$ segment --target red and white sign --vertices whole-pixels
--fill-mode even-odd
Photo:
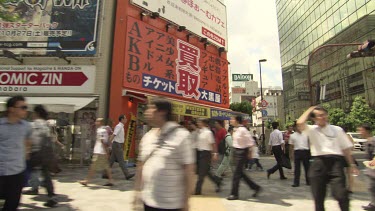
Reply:
[[[217,0],[147,0],[149,1],[141,0],[132,0],[131,2],[136,5],[152,12],[157,12],[162,17],[181,26],[185,26],[187,30],[191,31],[199,36],[208,38],[212,43],[227,49],[227,21],[226,6],[221,2]]]
[[[263,107],[267,107],[268,106],[268,102],[266,100],[262,100],[261,103],[262,108]]]
[[[95,66],[0,66],[0,93],[94,93],[95,73]]]

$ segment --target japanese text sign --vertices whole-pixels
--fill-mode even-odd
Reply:
[[[228,62],[216,55],[210,53],[149,25],[132,17],[128,17],[126,51],[125,59],[124,80],[123,86],[128,89],[133,90],[172,97],[210,105],[229,108],[228,81]]]
[[[210,108],[189,104],[182,103],[174,101],[172,101],[172,113],[177,115],[190,116],[202,118],[210,118]]]
[[[158,12],[160,16],[180,26],[185,26],[186,29],[202,37],[206,37],[218,46],[227,48],[227,21],[226,8],[224,4],[217,0],[132,0],[133,3],[152,12]]]
[[[23,54],[44,55],[54,52],[58,49],[69,55],[82,55],[92,56],[96,54],[99,8],[99,4],[100,0],[5,0],[5,2],[0,4],[0,10],[2,14],[0,17],[0,48],[4,49],[8,49],[17,54]]]

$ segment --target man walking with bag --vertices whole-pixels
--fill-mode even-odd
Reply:
[[[126,115],[120,115],[119,118],[119,122],[116,126],[113,133],[110,137],[110,142],[112,142],[112,149],[110,159],[110,165],[111,169],[114,163],[114,162],[118,162],[119,165],[124,175],[126,180],[128,180],[135,176],[134,175],[134,174],[129,173],[127,166],[124,160],[124,158],[123,147],[125,138],[124,125],[125,124],[127,120],[125,116]]]
[[[140,152],[138,160],[135,188],[136,192],[134,203],[136,209],[142,204],[145,211],[162,211],[166,210],[175,211],[187,211],[189,208],[189,198],[191,194],[191,187],[195,160],[191,141],[189,131],[179,126],[176,122],[172,121],[172,104],[164,98],[154,98],[149,104],[145,113],[145,117],[150,126],[157,128],[148,132],[142,139],[140,145]]]

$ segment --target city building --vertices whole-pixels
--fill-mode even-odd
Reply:
[[[82,161],[90,158],[90,151],[95,138],[96,131],[94,122],[97,117],[106,117],[108,109],[108,93],[110,80],[112,40],[115,5],[115,1],[108,1],[92,0],[90,1],[81,1],[82,3],[73,7],[69,5],[62,5],[56,1],[17,1],[17,3],[1,4],[0,9],[3,14],[0,18],[0,65],[0,114],[4,114],[6,100],[9,96],[18,95],[25,95],[31,111],[35,104],[44,104],[49,112],[50,123],[55,127],[59,141],[65,145],[65,151],[61,156],[72,161]],[[9,11],[13,15],[6,15]]]
[[[279,112],[279,108],[284,106],[283,105],[283,101],[282,97],[283,95],[283,91],[281,87],[271,87],[267,88],[264,88],[264,93],[263,98],[266,102],[266,106],[262,108],[261,103],[261,96],[256,97],[256,110],[253,114],[253,122],[254,126],[261,126],[262,124],[262,111],[263,113],[263,119],[265,122],[267,121],[271,122],[280,120],[284,116],[280,116],[284,114]]]
[[[161,96],[171,100],[174,106],[172,114],[173,120],[184,123],[194,118],[209,118],[227,120],[233,115],[229,109],[229,86],[227,52],[226,8],[224,4],[218,1],[169,1],[165,0],[159,1],[152,1],[135,0],[131,1],[117,1],[115,23],[112,68],[109,104],[109,116],[114,119],[120,114],[125,114],[129,122],[126,126],[125,157],[134,159],[140,137],[147,131],[143,115],[145,111],[147,102],[154,97]]]
[[[351,43],[362,42],[368,39],[374,39],[374,19],[375,1],[361,0],[338,1],[334,0],[317,1],[301,0],[292,1],[282,0],[276,0],[282,70],[284,93],[285,121],[294,120],[300,116],[309,105],[326,102],[335,107],[340,107],[348,111],[355,96],[364,96],[373,108],[375,107],[374,96],[374,85],[372,77],[374,76],[374,58],[360,58],[347,60],[346,55],[357,47],[342,47],[328,48],[317,53],[311,61],[310,74],[307,67],[309,55],[314,49],[326,44]],[[326,88],[325,99],[319,100],[318,95],[320,87]]]
[[[252,99],[256,98],[260,93],[258,86],[258,82],[256,81],[246,81],[248,82],[244,82],[242,86],[236,86],[231,88],[231,103],[239,103],[245,101],[253,102],[252,101]]]

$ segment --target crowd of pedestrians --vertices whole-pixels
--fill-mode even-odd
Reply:
[[[119,122],[114,129],[106,125],[103,118],[96,119],[96,139],[90,168],[86,179],[78,182],[86,187],[96,172],[100,172],[108,181],[104,186],[114,186],[111,168],[116,161],[119,165],[127,181],[135,176],[135,196],[133,205],[135,210],[189,210],[189,198],[192,194],[203,195],[203,184],[207,175],[216,188],[216,193],[221,191],[224,175],[232,174],[232,186],[227,200],[236,200],[240,198],[239,191],[241,179],[253,192],[252,196],[257,197],[264,189],[252,179],[248,171],[255,164],[258,171],[264,170],[260,160],[258,145],[259,137],[255,132],[251,133],[245,126],[241,116],[232,117],[227,131],[222,121],[215,120],[211,130],[209,119],[190,120],[187,125],[175,123],[172,118],[172,104],[164,98],[154,98],[149,102],[145,115],[146,121],[152,129],[144,135],[140,143],[135,174],[130,173],[124,160],[123,149],[125,133],[124,128],[127,120],[125,115],[119,115]],[[357,165],[351,153],[353,144],[341,127],[328,124],[328,111],[318,105],[308,109],[284,135],[280,130],[278,123],[272,123],[273,130],[267,142],[277,163],[265,172],[268,179],[278,170],[281,181],[286,179],[283,168],[293,166],[294,177],[291,187],[300,187],[301,165],[304,169],[306,185],[311,186],[316,211],[325,211],[324,203],[328,183],[333,197],[338,201],[341,211],[349,211],[349,195],[353,188],[346,180],[347,176],[359,175]],[[30,123],[26,121],[28,107],[26,99],[21,96],[10,97],[6,105],[6,116],[0,119],[0,198],[5,199],[2,211],[14,211],[18,207],[23,188],[27,182],[32,188],[22,193],[38,195],[40,185],[46,188],[48,196],[45,206],[52,207],[58,205],[50,172],[57,173],[61,171],[53,152],[53,130],[47,125],[48,112],[41,104],[33,108],[33,121]],[[370,169],[375,165],[374,153],[375,139],[372,135],[372,125],[364,124],[358,127],[359,132],[366,141],[366,154],[369,161],[369,168],[366,173],[370,180],[369,187],[372,201],[362,209],[375,211],[375,170]],[[314,124],[308,125],[310,119]],[[294,160],[294,165],[289,164]]]

